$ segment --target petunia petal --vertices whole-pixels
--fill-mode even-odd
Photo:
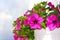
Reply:
[[[24,20],[24,24],[25,26],[29,24],[28,20]]]
[[[57,17],[53,14],[50,16],[51,20],[58,20]]]
[[[25,38],[22,37],[18,38],[18,40],[25,40],[23,39]]]
[[[30,40],[27,38],[25,38],[25,40]]]
[[[57,26],[51,23],[52,24],[46,26],[48,27],[50,31],[54,30],[56,27]]]
[[[39,15],[35,13],[34,15],[33,13],[33,18],[34,16],[37,20],[39,17]]]
[[[14,39],[14,40],[18,40],[18,38],[17,34],[15,34],[13,35]]]
[[[15,28],[16,30],[20,30],[21,26],[20,25],[20,19],[18,17],[16,21],[17,23],[17,24]]]
[[[50,8],[54,9],[55,8],[53,4],[50,2],[47,4],[51,7]]]
[[[20,28],[20,24],[17,24],[15,28],[16,30],[20,30],[21,26]]]
[[[38,29],[42,29],[42,27],[39,23],[39,25],[36,25]]]
[[[42,26],[38,24],[32,25],[34,24],[30,24],[30,28],[33,29],[42,29]]]
[[[58,20],[56,16],[53,14],[52,15],[47,17],[46,20],[49,22],[51,22],[55,20],[57,21]]]
[[[57,28],[60,28],[60,22],[57,22],[56,25]]]
[[[44,19],[40,17],[36,20],[38,20],[38,22],[43,22],[44,20]]]
[[[48,22],[52,22],[52,21],[49,15],[46,19]]]
[[[32,29],[36,29],[36,26],[34,24],[30,24],[30,28]]]

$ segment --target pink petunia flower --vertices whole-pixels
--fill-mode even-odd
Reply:
[[[25,39],[26,40],[28,40],[27,36]]]
[[[18,35],[16,34],[13,35],[14,39],[14,40],[18,40]]]
[[[28,11],[23,15],[27,17],[26,21],[25,19],[24,22],[24,24],[25,26],[29,24],[28,19],[28,16],[29,18],[31,13],[32,12]]]
[[[50,2],[47,4],[51,7],[50,8],[54,9],[55,8],[53,4]]]
[[[28,40],[27,36],[26,38],[22,37],[18,37],[17,33],[16,35],[15,33],[13,37],[14,37],[14,40]]]
[[[58,16],[60,16],[60,13],[58,13]]]
[[[20,28],[20,19],[18,17],[16,21],[17,23],[17,24],[15,28],[16,30],[20,30],[21,26]]]
[[[30,19],[27,19],[31,16],[29,15],[34,13],[28,10],[24,15],[25,16],[28,18],[25,20],[24,19],[24,24],[25,26],[29,24],[28,20]]]
[[[57,17],[53,14],[50,16],[49,16],[46,18],[47,22],[46,24],[47,26],[51,31],[54,30],[54,29],[59,27],[59,23]]]
[[[24,38],[23,37],[19,37],[18,40],[24,40]]]
[[[60,28],[60,22],[58,22],[58,24],[57,28]]]
[[[28,40],[28,38],[20,37],[19,36],[18,40]]]
[[[24,24],[25,26],[29,24],[28,20],[24,20]]]
[[[60,21],[59,23],[59,29],[60,27]]]
[[[39,24],[45,20],[37,14],[33,13],[32,12],[32,16],[29,16],[28,19],[29,24],[31,29],[38,29],[36,28],[40,29],[43,27]]]

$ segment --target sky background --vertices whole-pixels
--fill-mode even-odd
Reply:
[[[14,20],[16,20],[16,18],[24,14],[24,12],[26,12],[28,9],[31,9],[33,7],[33,5],[35,2],[39,2],[40,0],[37,1],[37,0],[0,0],[0,40],[13,40],[13,33],[12,33],[12,29],[13,27],[12,27],[12,24]],[[59,2],[57,0],[56,1],[54,0],[54,1],[50,0],[52,2],[55,4]],[[41,1],[43,1],[41,0]]]
[[[0,0],[0,40],[13,40],[12,28],[12,24],[15,19],[20,16],[24,14],[23,13],[28,9],[28,0]]]

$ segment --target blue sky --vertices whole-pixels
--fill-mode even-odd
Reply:
[[[28,0],[0,0],[0,40],[13,40],[12,25],[13,21],[18,17],[24,14],[24,13],[28,8]]]

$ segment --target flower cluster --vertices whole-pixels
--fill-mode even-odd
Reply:
[[[60,27],[60,5],[59,5],[55,7],[50,1],[49,3],[45,2],[40,2],[40,3],[36,5],[31,9],[33,10],[27,10],[29,11],[25,12],[24,16],[18,17],[16,21],[15,20],[13,24],[14,28],[13,32],[14,34],[14,40],[34,40],[34,30],[38,29],[41,30],[42,28],[47,29],[45,28],[49,28],[50,31],[54,31],[53,30]]]

